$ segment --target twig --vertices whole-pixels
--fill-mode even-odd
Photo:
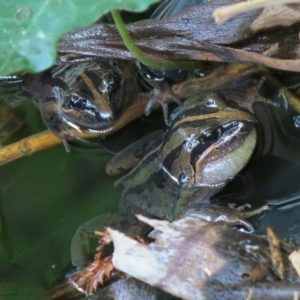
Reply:
[[[12,161],[21,157],[30,155],[33,153],[50,147],[61,143],[61,140],[49,131],[47,130],[14,143],[4,147],[0,149],[0,165],[2,165]]]
[[[215,19],[215,22],[220,24],[226,21],[232,17],[233,16],[253,9],[262,8],[266,6],[275,5],[280,5],[290,3],[295,3],[300,2],[300,0],[251,0],[253,1],[244,2],[222,7],[216,9],[213,14]]]

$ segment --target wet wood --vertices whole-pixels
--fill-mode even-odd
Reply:
[[[253,9],[264,8],[268,6],[272,6],[272,11],[276,10],[276,7],[280,6],[284,4],[288,4],[300,2],[296,0],[253,0],[250,2],[243,2],[230,5],[223,7],[217,8],[214,12],[215,21],[219,24],[223,23],[235,15],[243,13]],[[272,14],[267,17],[271,17],[270,22],[266,25],[269,27],[273,26],[274,23],[276,23],[276,19]],[[285,20],[286,24],[292,24],[294,18],[290,18]],[[262,20],[264,15],[264,11],[262,14]],[[286,6],[287,10],[289,8]]]
[[[155,229],[149,235],[155,242],[146,243],[137,239],[133,239],[118,231],[111,229],[101,235],[105,245],[112,240],[114,244],[114,250],[112,258],[113,265],[109,265],[109,272],[118,270],[127,274],[127,280],[121,279],[108,283],[109,276],[103,275],[108,266],[103,266],[102,252],[103,248],[99,247],[95,260],[92,264],[76,274],[68,282],[51,291],[51,299],[66,299],[62,297],[71,294],[67,287],[72,286],[83,293],[89,294],[105,281],[105,286],[97,292],[97,299],[107,299],[102,295],[110,295],[111,299],[117,300],[125,299],[112,291],[117,289],[131,298],[137,297],[141,292],[145,293],[145,299],[154,299],[157,290],[143,285],[141,281],[181,299],[197,299],[201,300],[220,299],[230,300],[241,299],[292,299],[295,293],[300,293],[300,280],[293,264],[289,262],[288,257],[294,248],[279,240],[271,229],[268,229],[268,236],[258,236],[242,232],[238,232],[223,224],[207,222],[194,216],[186,216],[171,223],[164,221],[151,219],[141,216],[137,217]],[[95,276],[95,271],[102,273],[101,277]],[[104,259],[111,262],[111,254]],[[132,280],[128,280],[128,275],[132,276]]]
[[[134,277],[183,299],[246,299],[251,290],[252,299],[292,299],[295,291],[300,292],[299,278],[296,272],[287,259],[290,249],[286,249],[281,245],[280,250],[286,263],[285,267],[286,271],[284,280],[280,281],[277,272],[273,268],[272,254],[269,250],[268,239],[263,236],[256,236],[241,232],[234,232],[230,227],[217,224],[209,223],[193,217],[187,217],[170,223],[166,221],[151,220],[145,217],[138,218],[156,229],[151,235],[156,241],[148,245],[144,245],[127,237],[123,234],[114,230],[109,230],[114,243],[114,251],[113,262],[116,268]],[[135,268],[137,260],[139,267]]]
[[[291,28],[292,25],[298,22],[300,17],[299,4],[287,4],[270,6],[262,9],[255,9],[238,15],[221,25],[215,23],[212,11],[221,6],[232,4],[232,0],[214,0],[195,6],[176,15],[162,20],[145,20],[128,25],[127,29],[137,45],[150,56],[160,59],[171,59],[217,61],[230,62],[246,62],[256,63],[283,70],[300,71],[300,60],[298,28]],[[83,56],[90,56],[90,59],[104,58],[113,59],[133,59],[132,55],[127,51],[114,26],[110,24],[98,24],[87,29],[69,33],[63,37],[59,43],[58,49],[62,61],[75,61]]]

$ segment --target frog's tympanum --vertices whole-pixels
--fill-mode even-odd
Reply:
[[[242,224],[251,229],[249,223],[242,218],[250,216],[245,213],[233,213],[225,207],[211,205],[208,200],[221,189],[234,176],[243,168],[250,158],[256,143],[256,136],[255,121],[250,113],[229,107],[217,94],[211,94],[205,97],[195,96],[187,99],[184,104],[175,111],[171,117],[171,126],[166,132],[160,131],[155,132],[126,148],[118,154],[107,164],[106,171],[111,175],[119,174],[124,171],[130,171],[116,182],[116,186],[122,188],[122,195],[119,204],[119,213],[115,215],[107,215],[96,217],[78,229],[72,241],[72,263],[81,268],[87,260],[84,256],[88,248],[88,235],[93,234],[94,230],[100,230],[105,226],[116,227],[134,236],[141,233],[142,224],[137,221],[135,214],[153,216],[171,221],[185,214],[192,214],[211,221],[224,221],[236,224]]]
[[[135,98],[139,91],[137,87],[135,68],[132,68],[132,64],[127,62],[103,62],[93,63],[89,62],[75,65],[68,65],[58,66],[37,76],[36,75],[25,78],[23,82],[23,90],[28,93],[37,100],[37,105],[48,128],[64,140],[68,135],[72,135],[69,129],[74,128],[80,131],[96,132],[100,129],[113,123]]]

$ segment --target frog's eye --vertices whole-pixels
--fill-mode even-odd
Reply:
[[[103,77],[101,85],[98,88],[100,92],[104,92],[113,93],[117,92],[120,88],[121,83],[121,79],[117,74],[113,74],[109,73],[110,74],[107,74]]]
[[[218,104],[216,100],[212,98],[208,98],[206,104],[205,102],[206,107],[213,108],[217,108],[218,106]]]
[[[209,143],[213,143],[219,140],[222,135],[222,130],[220,128],[216,128],[216,129],[208,131],[209,132],[205,132],[202,138],[204,142]]]
[[[113,93],[117,91],[120,87],[120,78],[115,76],[113,76],[113,77],[109,83],[108,84],[108,91],[109,93]]]
[[[70,98],[70,107],[76,110],[84,110],[86,108],[87,100],[83,98],[76,94],[72,94]]]

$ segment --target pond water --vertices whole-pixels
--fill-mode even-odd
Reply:
[[[116,179],[107,175],[105,171],[105,164],[113,155],[107,152],[120,150],[127,144],[162,122],[161,113],[158,122],[139,120],[134,124],[130,125],[122,132],[105,140],[102,147],[99,140],[86,144],[71,144],[71,152],[67,153],[62,145],[46,150],[10,163],[0,167],[0,207],[3,228],[0,247],[1,252],[0,269],[0,299],[40,299],[46,290],[50,289],[54,282],[61,282],[65,279],[65,275],[75,270],[71,263],[70,256],[70,248],[71,238],[79,226],[97,215],[117,211],[117,202],[120,196],[114,188],[113,184]],[[43,130],[44,125],[39,121],[31,119],[20,133],[20,137],[31,134],[32,127],[35,131]],[[34,113],[35,107],[26,108],[20,115],[28,115],[40,118],[39,114]],[[96,237],[90,251],[94,251],[98,240]],[[37,126],[31,126],[34,122]]]
[[[56,283],[62,282],[67,274],[74,270],[70,260],[70,243],[75,230],[82,224],[97,215],[117,211],[117,203],[120,196],[113,186],[115,179],[107,175],[104,170],[106,162],[113,156],[107,150],[118,151],[127,144],[156,127],[161,127],[163,122],[161,113],[151,115],[150,119],[140,119],[112,137],[108,137],[103,143],[96,141],[86,145],[71,145],[71,153],[66,153],[63,146],[58,146],[15,161],[0,167],[0,208],[3,227],[0,248],[1,252],[0,269],[0,299],[41,299],[45,291],[49,289]],[[293,126],[293,117],[295,113],[289,110],[272,108],[263,105],[256,108],[265,135],[271,134],[270,128],[273,128],[280,138],[269,144],[265,140],[263,145],[264,157],[255,157],[234,181],[230,183],[216,199],[228,200],[241,204],[249,202],[255,207],[271,200],[275,208],[284,200],[291,200],[294,204],[300,201],[299,171],[300,165],[300,145],[299,130]],[[300,205],[284,210],[274,210],[252,220],[257,227],[257,233],[264,234],[266,226],[271,226],[280,237],[289,239],[300,244],[300,224],[299,219]],[[31,107],[22,113],[35,117],[27,121],[27,126],[20,134],[20,138],[43,129],[42,123],[33,119],[40,117],[35,112],[35,108]],[[31,125],[35,122],[36,126]]]
[[[56,147],[46,151],[38,153],[31,157],[25,158],[2,167],[0,171],[1,185],[0,199],[1,203],[1,211],[3,218],[3,237],[1,247],[5,253],[2,263],[0,275],[1,277],[0,298],[3,299],[6,292],[11,292],[4,299],[34,299],[34,295],[48,287],[66,272],[70,272],[72,268],[70,261],[70,240],[78,226],[96,215],[116,209],[116,200],[118,196],[113,187],[113,179],[104,173],[104,165],[110,156],[102,153],[79,153],[74,150],[67,155],[63,147]]]

